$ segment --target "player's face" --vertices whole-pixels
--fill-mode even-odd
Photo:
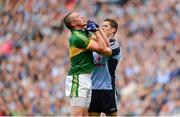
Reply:
[[[87,22],[85,18],[85,17],[79,15],[79,14],[75,12],[71,14],[72,20],[72,25],[80,27],[84,27],[85,26]]]
[[[114,27],[113,29],[108,21],[104,21],[102,25],[101,24],[102,29],[106,34],[108,36],[114,33]]]

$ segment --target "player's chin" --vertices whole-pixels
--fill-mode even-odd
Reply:
[[[82,24],[82,26],[86,26],[88,24],[86,22]]]
[[[84,24],[87,24],[87,20],[84,20]]]

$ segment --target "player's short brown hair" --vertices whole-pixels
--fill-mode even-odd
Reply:
[[[71,30],[73,29],[72,24],[71,26],[72,18],[69,16],[74,12],[71,12],[67,14],[64,18],[64,23],[67,28]]]
[[[109,22],[111,27],[116,29],[117,30],[113,33],[115,34],[117,32],[118,28],[118,23],[113,19],[108,18],[103,21],[108,21]]]

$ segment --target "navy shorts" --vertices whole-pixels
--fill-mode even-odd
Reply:
[[[99,112],[110,113],[108,114],[115,112],[117,112],[117,98],[115,90],[92,90],[92,94],[90,106],[88,111],[91,112]]]

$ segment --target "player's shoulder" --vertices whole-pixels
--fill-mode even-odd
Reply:
[[[83,30],[74,30],[73,32],[72,30],[72,34],[71,37],[75,39],[79,39],[86,40],[88,39],[88,37]]]
[[[113,38],[114,42],[116,42],[120,47],[121,49],[123,46],[122,42],[120,38]]]
[[[73,30],[72,33],[73,36],[76,36],[81,35],[86,36],[85,31],[83,30]]]

